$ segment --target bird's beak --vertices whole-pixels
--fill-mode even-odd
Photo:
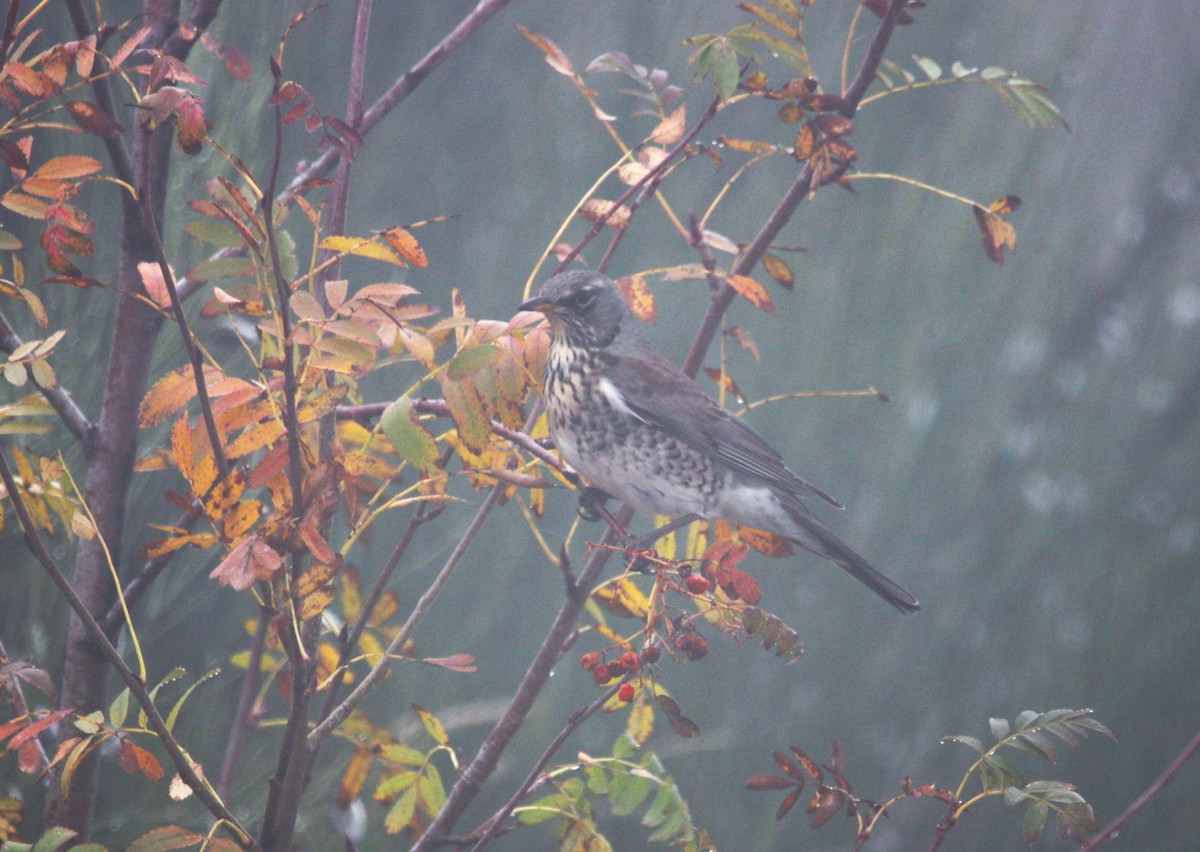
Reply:
[[[545,313],[552,311],[556,307],[555,303],[536,296],[521,303],[516,310],[521,311],[535,311]]]

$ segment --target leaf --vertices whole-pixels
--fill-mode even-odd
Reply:
[[[402,257],[410,263],[420,268],[425,268],[428,264],[427,256],[416,239],[409,231],[402,227],[393,227],[384,231],[382,235],[388,244]]]
[[[209,579],[217,579],[221,585],[229,586],[239,591],[244,591],[260,580],[269,580],[282,566],[282,557],[269,545],[256,535],[245,539],[230,551],[225,557],[209,574]]]
[[[593,222],[605,218],[604,224],[609,227],[618,228],[623,228],[629,224],[632,215],[630,209],[624,205],[618,205],[612,200],[597,199],[593,198],[584,203],[580,210],[581,215],[586,219]]]
[[[154,829],[134,840],[131,845],[127,847],[126,852],[169,852],[173,850],[182,849],[199,844],[205,840],[205,836],[195,833],[174,825]]]
[[[700,730],[694,722],[683,715],[681,709],[676,701],[668,695],[662,694],[656,694],[656,700],[667,717],[673,731],[681,737],[690,738],[700,736]]]
[[[365,747],[359,747],[352,756],[343,772],[336,796],[336,800],[340,808],[344,809],[349,807],[352,802],[359,797],[372,763],[373,757],[372,751]]]
[[[1008,736],[1010,729],[1010,725],[1006,719],[993,717],[989,719],[989,725],[993,739],[998,742]]]
[[[1031,847],[1036,842],[1042,831],[1049,813],[1049,804],[1044,801],[1032,801],[1026,811],[1022,823],[1022,833],[1024,842]]]
[[[386,245],[382,245],[373,239],[368,239],[346,236],[328,236],[321,240],[319,247],[340,253],[355,255],[386,262],[406,268],[409,264],[398,254]]]
[[[648,741],[654,730],[654,711],[646,690],[639,690],[632,704],[626,726],[626,734],[639,745],[643,745]]]
[[[417,798],[417,791],[415,786],[406,790],[396,801],[389,810],[385,818],[384,825],[386,834],[396,834],[405,829],[411,822],[415,813]]]
[[[470,378],[456,381],[444,374],[441,381],[443,394],[457,429],[458,440],[471,452],[481,456],[486,451],[491,435],[490,421],[484,408],[478,390]]]
[[[421,662],[443,668],[452,671],[471,673],[478,671],[473,655],[463,653],[442,657],[431,657],[421,658]]]
[[[488,342],[458,350],[447,366],[447,372],[451,379],[458,380],[466,378],[486,366],[490,365],[498,358],[502,351],[499,346],[494,343]]]
[[[803,787],[797,787],[782,800],[776,811],[775,818],[778,821],[783,819],[790,811],[794,806],[803,791]]]
[[[657,145],[672,146],[682,138],[686,125],[686,104],[679,106],[659,122],[648,138]]]
[[[650,600],[633,581],[626,577],[620,577],[595,589],[591,595],[592,599],[611,612],[619,617],[643,620],[648,616]]]
[[[416,421],[412,414],[412,400],[404,395],[387,407],[380,418],[381,429],[399,455],[423,472],[430,473],[437,469],[440,453],[437,443],[423,425]]]
[[[770,295],[764,287],[753,279],[742,275],[729,275],[724,278],[733,289],[757,307],[772,315],[776,313],[774,304]]]
[[[1002,216],[979,205],[973,205],[973,210],[983,243],[985,252],[989,259],[998,264],[1003,264],[1005,257],[1005,251],[1016,252],[1017,240],[1015,228]]]
[[[449,741],[449,737],[445,729],[441,723],[433,713],[421,706],[413,703],[412,707],[419,717],[427,733],[440,745],[446,745]]]
[[[776,255],[765,251],[762,258],[763,267],[774,281],[789,290],[793,289],[795,282],[794,274],[786,262]]]
[[[102,169],[101,162],[91,157],[76,155],[68,155],[53,158],[45,163],[34,172],[34,178],[64,180],[78,178],[97,173]]]
[[[641,321],[652,325],[656,323],[658,314],[655,298],[642,275],[632,275],[619,278],[616,283],[622,294],[635,316]]]
[[[574,76],[574,70],[572,64],[563,52],[555,43],[543,36],[535,33],[518,24],[517,29],[528,39],[541,49],[546,54],[545,60],[554,70],[565,76]]]
[[[796,785],[797,781],[777,775],[764,774],[753,776],[746,781],[747,788],[759,792],[790,788]],[[803,786],[802,778],[799,785]]]

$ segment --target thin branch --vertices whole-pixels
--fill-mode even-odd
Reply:
[[[30,379],[54,409],[63,423],[84,449],[85,455],[89,450],[93,434],[94,426],[78,406],[69,392],[57,384],[53,387],[47,388],[38,383],[31,370],[27,372]],[[23,343],[2,312],[0,312],[0,349],[11,354]]]
[[[1080,847],[1081,852],[1088,852],[1114,836],[1143,808],[1172,782],[1180,770],[1200,749],[1200,733],[1197,733],[1193,738],[1168,766],[1159,777],[1120,814],[1101,831],[1088,840],[1086,844]]]
[[[628,678],[615,684],[589,704],[574,711],[560,732],[549,744],[512,797],[484,824],[480,838],[474,846],[471,852],[482,852],[516,807],[530,791],[541,773],[558,749],[575,730],[611,698],[615,695]]]
[[[578,579],[571,589],[505,711],[451,790],[442,809],[413,848],[411,852],[425,852],[440,844],[492,774],[500,757],[520,727],[558,662],[590,592],[614,551],[605,546],[594,549]],[[627,525],[634,512],[625,506],[617,515],[617,521],[623,526]],[[611,545],[617,543],[617,535],[611,528],[602,540],[601,545]]]
[[[234,712],[217,786],[217,794],[226,799],[231,794],[234,777],[244,741],[250,725],[261,674],[261,662],[267,639],[267,633],[271,620],[271,611],[266,607],[260,606],[257,627],[237,704]]]
[[[161,239],[158,223],[155,218],[147,181],[139,184],[138,194],[144,225],[150,244],[169,296],[174,317],[187,353],[208,438],[220,474],[219,479],[223,480],[229,477],[230,468],[216,424],[204,374],[203,356],[190,328]],[[144,158],[144,163],[148,174],[150,158]],[[148,130],[145,134],[147,146],[152,132]]]
[[[208,28],[218,13],[223,0],[193,0],[191,13],[188,18],[186,27],[180,27],[166,41],[163,48],[164,53],[181,60],[185,59],[200,36]]]
[[[343,722],[390,669],[392,658],[400,652],[458,566],[470,545],[481,530],[483,523],[502,496],[507,485],[499,483],[490,490],[442,568],[420,598],[405,623],[389,645],[383,657],[344,700],[318,725],[308,734],[308,747],[314,751]]]
[[[30,711],[24,697],[22,685],[19,677],[11,677],[7,689],[9,700],[12,706],[13,715],[18,717],[28,715]],[[41,735],[33,738],[39,757],[36,771],[41,772],[49,763],[47,752],[42,741],[43,736],[49,736],[49,731],[43,731]],[[0,660],[11,662],[10,658],[1,638],[0,641]],[[13,1],[14,8],[17,2]]]
[[[224,821],[235,830],[239,844],[248,849],[259,849],[258,845],[221,800],[199,776],[166,725],[142,681],[128,666],[88,610],[45,545],[29,513],[4,452],[0,451],[0,473],[22,528],[27,548],[46,571],[87,631],[92,641],[129,689],[183,780],[214,817]]]
[[[800,204],[814,187],[812,166],[806,162],[790,188],[753,240],[731,265],[731,274],[746,275],[752,271],[777,235],[788,222]],[[844,97],[840,112],[847,117],[852,117],[875,75],[900,15],[904,13],[906,0],[892,0],[855,79]],[[729,307],[737,292],[727,283],[712,295],[708,310],[700,325],[683,366],[685,374],[695,377]],[[848,163],[823,178],[822,184],[838,178],[849,167]]]

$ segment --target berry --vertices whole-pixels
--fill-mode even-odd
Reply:
[[[710,588],[710,582],[704,577],[697,574],[693,574],[686,578],[686,587],[689,593],[697,595],[706,593]]]
[[[596,684],[602,686],[610,682],[613,678],[609,671],[608,666],[604,665],[597,665],[592,671],[593,677]]]
[[[655,644],[644,649],[641,656],[643,663],[650,664],[656,663],[659,659],[661,655],[661,645]]]
[[[635,693],[635,689],[632,683],[625,682],[621,685],[617,694],[618,699],[623,702],[628,702],[632,700]]]
[[[599,663],[599,655],[595,652],[589,652],[584,654],[583,654],[580,660],[580,664],[585,671],[593,671]]]
[[[627,651],[620,657],[619,662],[622,667],[625,671],[637,671],[640,667],[640,660],[636,652],[631,651]]]
[[[621,678],[625,672],[625,668],[622,662],[620,660],[609,662],[606,667],[609,678],[609,680],[613,680]]]
[[[690,660],[695,661],[705,656],[708,651],[708,642],[700,633],[689,631],[678,634],[674,641],[675,647]]]

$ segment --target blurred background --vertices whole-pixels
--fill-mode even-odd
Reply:
[[[897,793],[901,776],[953,789],[975,755],[963,745],[938,745],[944,734],[988,735],[988,717],[1089,706],[1120,742],[1093,737],[1054,766],[1021,760],[1029,777],[1074,781],[1105,825],[1156,777],[1200,725],[1200,500],[1200,99],[1200,16],[1191,0],[964,0],[932,3],[896,35],[888,57],[915,71],[912,54],[973,66],[998,65],[1046,85],[1072,129],[1031,130],[986,86],[958,85],[892,96],[860,112],[852,138],[862,171],[900,173],[985,202],[1018,194],[1018,250],[1001,267],[985,259],[969,208],[893,182],[860,181],[854,194],[828,188],[803,207],[778,242],[807,249],[787,256],[798,277],[792,294],[771,285],[779,315],[770,317],[739,300],[730,315],[759,341],[762,364],[731,348],[730,369],[748,400],[786,391],[878,388],[892,397],[784,401],[748,417],[798,472],[849,506],[833,529],[923,601],[923,612],[904,618],[816,557],[743,562],[765,588],[763,605],[800,632],[807,653],[791,668],[749,641],[743,649],[712,635],[709,657],[661,675],[703,736],[679,740],[662,724],[649,743],[678,781],[695,819],[724,850],[849,849],[854,829],[843,820],[811,832],[802,805],[777,824],[778,796],[746,791],[745,778],[775,770],[769,751],[793,743],[822,758],[840,737],[856,792],[879,801]],[[731,2],[516,0],[370,135],[355,167],[349,234],[455,213],[460,217],[418,232],[432,263],[404,279],[443,310],[458,287],[473,317],[509,318],[532,267],[565,215],[618,153],[581,98],[514,27],[521,24],[557,42],[579,69],[604,51],[621,51],[690,88],[685,36],[724,31],[747,20]],[[498,512],[416,639],[422,654],[477,653],[477,675],[403,667],[367,706],[377,724],[412,726],[411,700],[442,715],[456,745],[473,755],[558,609],[563,587],[513,506]],[[192,754],[216,765],[239,684],[227,660],[252,601],[207,582],[208,556],[178,562],[138,616],[159,676],[179,660],[195,674],[221,664],[227,673],[204,688],[206,710],[183,715],[180,732]],[[215,34],[253,59],[255,85],[235,84],[208,53],[192,54],[218,141],[262,169],[266,61],[286,21],[277,4],[225,4]],[[12,522],[0,537],[1,627],[8,652],[58,666],[66,608],[30,563]],[[453,0],[375,3],[368,101],[422,55],[474,5]],[[596,693],[572,650],[461,829],[504,801],[569,713]],[[351,4],[331,4],[290,36],[286,68],[329,114],[342,115]],[[1113,849],[1193,849],[1200,766],[1191,764],[1113,843]],[[164,803],[160,789],[135,779],[114,788],[98,807],[100,839],[129,838],[164,820],[196,820],[194,804]],[[780,157],[742,181],[710,225],[736,242],[748,242],[795,174],[795,164]],[[612,262],[614,276],[696,260],[653,205],[645,206]],[[703,282],[652,283],[661,308],[653,340],[680,361],[706,304]],[[472,513],[460,505],[426,528],[426,545],[401,566],[396,585],[407,609],[442,562]],[[988,800],[949,834],[943,850],[1019,849],[1021,810]],[[855,3],[825,0],[807,12],[807,36],[819,79],[836,91],[842,45]],[[108,343],[101,310],[89,338],[68,336],[54,365],[90,414],[100,399],[93,364]],[[884,852],[928,847],[943,806],[929,800],[901,804],[867,847]],[[344,755],[332,747],[299,839],[306,849],[340,848],[329,786]],[[732,155],[720,171],[705,157],[690,162],[666,187],[676,211],[700,210],[734,167]],[[258,733],[244,767],[238,814],[257,814],[279,733]],[[153,539],[165,478],[145,477],[128,547]],[[623,713],[590,722],[561,751],[606,753],[626,722]],[[654,122],[628,118],[633,102],[602,76],[594,82],[626,140],[639,140]],[[404,519],[399,517],[353,557],[364,577],[375,575]],[[618,850],[643,847],[646,832],[633,817],[600,823]],[[209,153],[186,165],[175,191],[181,205],[218,165]],[[101,304],[92,292],[45,290],[52,316]],[[187,214],[179,205],[170,252],[181,270],[202,256],[180,231]],[[497,841],[496,849],[554,848],[552,832],[540,828]],[[575,514],[574,494],[549,494],[550,530],[563,530]],[[704,138],[760,133],[736,111],[711,125]],[[372,399],[388,400],[409,382],[398,370],[373,377]],[[366,849],[396,848],[380,839],[381,809],[369,800]],[[159,354],[163,371],[185,363],[178,341],[164,334]],[[758,126],[784,144],[794,132],[768,119],[775,106],[759,105]],[[286,162],[312,155],[314,140],[295,130]],[[137,4],[105,3],[110,21],[134,14]],[[356,282],[380,280],[380,268],[348,266]],[[687,99],[695,117],[711,95],[707,85]],[[876,21],[866,16],[856,47],[860,57]],[[96,188],[92,217],[112,189]]]

